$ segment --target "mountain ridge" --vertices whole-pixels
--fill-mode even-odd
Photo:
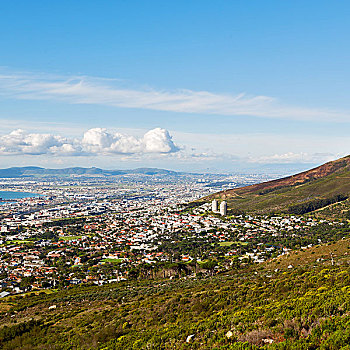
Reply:
[[[121,175],[132,174],[155,175],[179,175],[184,173],[170,170],[155,168],[141,168],[121,170],[107,170],[95,167],[86,168],[84,167],[71,167],[59,169],[38,167],[34,166],[29,166],[25,167],[12,167],[4,169],[0,169],[0,178],[13,178],[35,176],[59,176],[82,175],[99,175],[106,176]]]
[[[324,201],[320,204],[325,204],[339,201],[336,199],[346,200],[350,195],[350,156],[346,156],[300,173],[282,178],[248,186],[221,191],[206,197],[207,200],[216,199],[226,200],[231,211],[242,210],[246,212],[251,212],[266,213],[291,211],[290,209],[293,205],[310,203],[313,201]]]

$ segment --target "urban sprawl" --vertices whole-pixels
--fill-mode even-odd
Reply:
[[[189,206],[193,201],[220,190],[265,181],[265,177],[254,175],[129,175],[109,177],[91,177],[28,179],[1,179],[0,191],[33,192],[41,196],[3,202],[0,206],[0,297],[32,290],[51,288],[68,288],[72,285],[90,283],[99,285],[136,278],[199,278],[244,264],[257,263],[285,254],[295,247],[303,249],[322,242],[322,236],[313,233],[326,225],[336,227],[343,224],[310,217],[306,218],[293,215],[273,216],[232,215],[225,201],[208,201],[198,206]]]

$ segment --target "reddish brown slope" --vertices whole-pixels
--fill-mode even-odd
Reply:
[[[299,185],[310,181],[322,178],[334,173],[348,169],[350,170],[350,156],[346,156],[337,160],[329,162],[317,167],[307,171],[294,175],[280,179],[270,181],[235,189],[227,190],[212,195],[208,198],[227,197],[233,197],[247,194],[255,192],[259,192],[269,190],[276,188]]]

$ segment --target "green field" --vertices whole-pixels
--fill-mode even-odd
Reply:
[[[61,236],[60,235],[59,240],[69,241],[67,240],[75,240],[79,239],[84,236],[86,235],[76,235],[74,236]]]
[[[102,262],[117,263],[119,263],[123,262],[123,259],[116,259],[110,258],[106,258],[100,261]]]
[[[8,245],[13,244],[17,244],[21,245],[22,244],[33,243],[33,241],[31,240],[10,240],[8,241],[7,241],[4,243]]]
[[[228,241],[226,242],[219,242],[219,245],[223,247],[230,246],[234,244],[241,245],[245,245],[249,244],[247,242],[233,241]]]

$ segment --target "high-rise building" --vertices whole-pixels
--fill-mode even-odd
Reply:
[[[214,199],[212,202],[212,211],[214,212],[218,212],[218,201]]]
[[[220,208],[220,213],[222,216],[226,216],[227,214],[227,203],[228,202],[224,201],[222,203],[221,201]]]

